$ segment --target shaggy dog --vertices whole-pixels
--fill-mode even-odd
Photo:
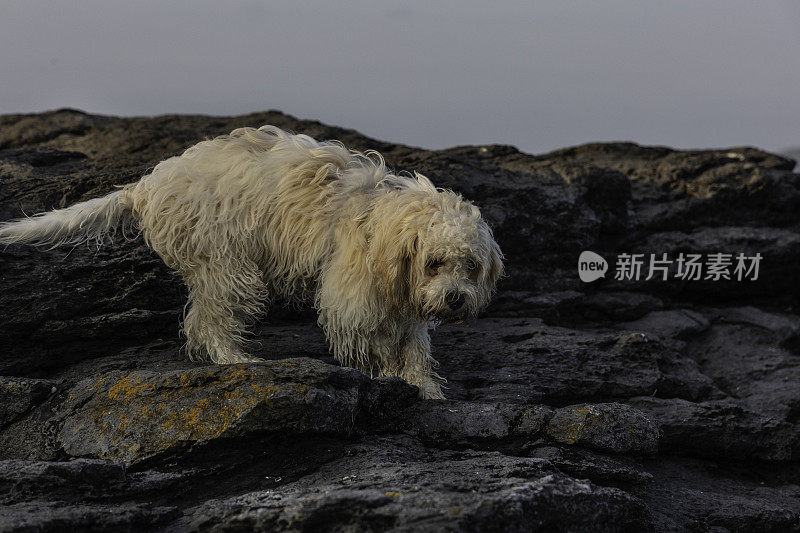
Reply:
[[[439,322],[459,321],[474,315],[487,304],[503,269],[501,252],[478,208],[457,194],[437,188],[422,174],[391,174],[378,152],[350,152],[339,142],[319,142],[306,135],[293,135],[273,126],[237,129],[228,135],[205,141],[157,165],[149,175],[104,197],[0,225],[0,243],[32,243],[51,246],[88,240],[102,241],[126,221],[134,223],[152,249],[183,278],[190,292],[183,327],[189,355],[222,364],[258,360],[244,352],[246,329],[272,295],[300,298],[312,295],[331,349],[340,363],[383,376],[398,376],[419,387],[423,398],[442,398],[441,386],[430,351],[429,328]]]

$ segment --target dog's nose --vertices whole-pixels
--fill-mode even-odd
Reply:
[[[446,302],[451,310],[457,310],[461,308],[464,304],[466,300],[464,295],[462,293],[455,291],[451,291],[446,294]]]

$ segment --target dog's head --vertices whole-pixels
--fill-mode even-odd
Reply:
[[[438,190],[425,179],[420,190],[400,191],[384,201],[376,215],[380,222],[371,244],[377,275],[384,296],[393,307],[402,309],[425,321],[458,322],[475,315],[487,305],[503,272],[502,254],[489,226],[483,219],[477,207],[451,191]]]

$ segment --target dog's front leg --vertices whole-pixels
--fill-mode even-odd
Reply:
[[[424,399],[444,399],[440,383],[444,380],[433,371],[433,367],[437,364],[430,354],[430,339],[426,325],[421,325],[389,322],[384,324],[379,330],[373,333],[369,340],[370,362],[377,368],[379,376],[396,376],[419,388],[419,396]]]
[[[399,350],[400,360],[400,369],[399,376],[420,389],[420,397],[424,399],[444,399],[441,384],[445,380],[432,370],[438,364],[430,354],[430,339],[427,324],[416,325],[407,333]]]

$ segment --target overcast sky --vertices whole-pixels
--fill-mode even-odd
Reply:
[[[534,153],[589,141],[627,140],[686,148],[750,144],[773,150],[800,145],[800,4],[797,0],[680,0],[426,1],[408,3],[313,1],[93,1],[55,2],[3,0],[0,4],[0,113],[29,112],[72,106],[95,114],[148,115],[168,113],[239,114],[272,108],[302,117],[356,129],[376,138],[432,148],[464,144],[506,143]]]

